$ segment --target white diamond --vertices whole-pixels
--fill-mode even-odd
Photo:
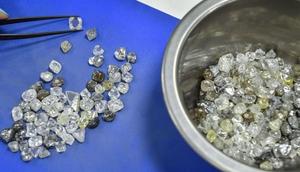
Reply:
[[[122,77],[120,72],[111,73],[113,72],[109,73],[109,80],[114,83],[116,82],[120,82]]]
[[[69,20],[69,29],[72,30],[81,30],[82,28],[82,22],[83,24],[82,19],[81,17],[70,17]]]
[[[81,143],[83,143],[85,140],[85,129],[79,129],[77,130],[73,133],[72,134],[77,141]]]
[[[70,145],[72,145],[73,144],[75,139],[74,138],[71,134],[65,133],[64,133],[61,138],[62,138],[64,142]]]
[[[43,158],[49,157],[51,154],[46,148],[42,147],[41,146],[39,152],[38,157],[42,159]]]
[[[48,118],[48,115],[44,112],[39,112],[41,113],[37,113],[36,116],[37,117],[35,121],[34,122],[35,125],[38,126],[42,125],[47,124],[49,116]]]
[[[67,132],[69,133],[73,133],[77,130],[78,126],[77,122],[75,121],[77,120],[71,120],[67,126],[65,127]]]
[[[129,84],[128,83],[120,82],[117,87],[118,91],[123,94],[126,94],[128,92],[129,88]]]
[[[63,112],[62,114],[57,117],[57,123],[60,125],[67,125],[68,124],[70,119],[68,114],[67,114]]]
[[[126,49],[124,47],[120,47],[122,48],[117,49],[114,53],[115,58],[120,61],[121,61],[125,60],[126,56]]]
[[[120,71],[119,67],[115,65],[109,65],[107,70],[109,74],[110,73],[115,73]]]
[[[49,69],[54,73],[57,74],[61,71],[62,67],[62,66],[58,61],[54,60],[52,60],[49,65]]]
[[[88,61],[89,65],[97,67],[99,67],[103,64],[104,60],[104,58],[101,54],[101,56],[94,56],[90,57]]]
[[[8,143],[8,148],[9,148],[11,152],[17,152],[19,149],[19,145],[17,141],[13,141]]]
[[[24,115],[24,120],[28,122],[34,122],[35,118],[36,118],[36,114],[34,112],[30,111],[28,113],[27,111]]]
[[[119,111],[123,109],[124,107],[124,106],[123,102],[119,99],[116,99],[108,101],[108,109],[112,112],[114,113]]]
[[[36,90],[32,89],[31,89],[24,91],[22,94],[22,98],[25,102],[29,102],[35,98],[37,97],[37,93]]]
[[[86,99],[82,99],[80,102],[80,108],[83,110],[87,111],[91,110],[94,106],[94,101],[92,99],[84,98]]]
[[[45,71],[47,72],[42,72],[40,75],[40,77],[43,81],[48,82],[50,82],[53,78],[53,74],[51,72]]]
[[[103,99],[103,95],[99,93],[93,92],[91,98],[93,101],[97,102],[102,100]]]
[[[23,118],[23,114],[22,109],[18,106],[17,106],[13,108],[12,111],[12,117],[14,121],[17,121],[22,119]]]
[[[132,63],[132,64],[136,63],[136,58],[137,60],[136,54],[133,52],[129,52],[127,55],[127,62]]]
[[[62,142],[58,143],[60,144],[55,145],[55,148],[58,153],[61,153],[66,151],[66,145]]]
[[[105,89],[101,84],[97,84],[95,87],[95,92],[101,94],[105,92]]]
[[[96,28],[91,28],[93,29],[88,29],[86,32],[86,36],[89,41],[91,41],[95,39],[96,39],[97,35],[97,33]]]
[[[105,100],[101,100],[100,102],[96,102],[95,105],[95,109],[97,113],[103,113],[107,108],[107,101]]]
[[[91,93],[89,92],[87,88],[83,89],[80,93],[80,96],[83,98],[90,98],[91,97]]]
[[[275,58],[277,56],[274,50],[273,49],[271,50],[266,53],[266,58]]]
[[[93,55],[95,56],[99,56],[103,55],[104,51],[104,49],[99,45],[95,45],[93,49]]]
[[[126,73],[131,71],[132,69],[132,65],[129,63],[127,62],[121,66],[121,69],[122,73]]]
[[[248,62],[249,59],[248,56],[247,56],[243,54],[239,53],[238,55],[237,53],[236,60],[239,65],[241,64],[244,64]]]
[[[233,109],[234,114],[239,115],[240,115],[246,112],[247,110],[247,108],[245,104],[243,103],[239,103],[235,105]]]
[[[66,40],[62,42],[61,43],[60,47],[62,52],[65,53],[69,52],[71,50],[72,46],[72,44],[68,41]]]
[[[117,88],[115,86],[113,87],[112,88],[108,93],[108,97],[109,96],[111,100],[114,99],[118,99],[120,96],[120,94]]]
[[[56,96],[61,96],[59,95],[63,94],[62,89],[61,87],[53,87],[51,88],[50,89],[50,94]]]
[[[42,105],[40,101],[41,100],[35,99],[34,99],[30,102],[30,106],[32,110],[36,112],[39,111]]]
[[[126,83],[130,83],[133,79],[133,75],[131,73],[127,72],[128,73],[122,73],[122,80],[126,82]]]
[[[30,138],[29,138],[28,142],[30,147],[37,147],[41,145],[42,145],[43,141],[41,136],[34,136]]]
[[[73,108],[74,111],[78,112],[79,110],[80,95],[76,92],[70,91],[66,91],[66,94],[69,105]]]
[[[229,101],[227,97],[225,96],[221,96],[218,98],[214,100],[216,101],[214,101],[216,105],[218,110],[223,110],[229,107]]]
[[[44,136],[48,135],[50,130],[47,126],[46,122],[45,124],[43,124],[37,127],[36,130],[39,135]]]
[[[222,58],[221,56],[218,62],[218,66],[219,70],[227,73],[232,69],[234,60],[234,56],[231,54],[225,54],[227,55],[223,55]]]

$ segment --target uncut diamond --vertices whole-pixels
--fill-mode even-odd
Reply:
[[[41,112],[37,114],[36,113],[36,117],[37,117],[35,121],[34,122],[35,125],[38,126],[45,124],[47,124],[49,118],[47,114],[45,112]]]
[[[234,56],[231,54],[225,54],[227,55],[223,55],[222,58],[221,56],[218,62],[218,66],[219,70],[227,73],[232,69],[234,61]]]
[[[115,73],[120,71],[119,67],[118,67],[115,65],[109,65],[108,67],[108,71],[107,69],[108,73]]]
[[[67,125],[68,124],[70,119],[68,115],[63,113],[57,117],[57,123],[60,125]]]
[[[121,69],[122,73],[126,73],[131,71],[132,70],[132,66],[131,63],[126,62],[126,63],[121,66]]]
[[[108,92],[108,96],[109,96],[111,100],[116,99],[118,99],[120,96],[120,94],[117,88],[115,86]]]
[[[95,93],[92,93],[91,99],[95,102],[101,101],[103,99],[103,95],[99,93],[93,92]]]
[[[48,135],[50,130],[47,126],[47,124],[43,124],[39,126],[36,128],[37,133],[40,135],[44,136]]]
[[[129,52],[127,55],[127,62],[132,63],[132,64],[136,63],[137,56],[136,55],[134,52]]]
[[[102,56],[104,52],[104,49],[99,45],[95,45],[93,49],[93,55],[96,56]]]
[[[65,133],[61,136],[61,137],[63,141],[69,145],[72,145],[73,144],[75,139],[74,138],[71,134]]]
[[[125,60],[126,56],[126,49],[124,47],[120,47],[122,48],[118,48],[116,51],[115,49],[114,56],[117,60],[121,61]]]
[[[95,109],[97,113],[103,113],[107,108],[107,101],[105,100],[101,100],[100,102],[96,102],[95,105]]]
[[[37,93],[35,89],[31,89],[24,91],[22,94],[22,99],[26,102],[28,102],[32,100],[37,97]]]
[[[34,137],[30,137],[28,141],[30,147],[37,147],[41,145],[42,145],[43,142],[42,137],[43,136],[32,136]]]
[[[54,96],[61,96],[59,95],[63,94],[62,89],[61,87],[53,87],[51,88],[50,89],[50,94]]]
[[[56,152],[60,153],[65,152],[67,147],[66,146],[63,142],[61,142],[56,145],[55,146]]]
[[[70,121],[68,125],[66,125],[66,128],[65,126],[67,132],[71,134],[72,133],[73,133],[78,129],[78,125],[76,121],[74,120],[75,121]]]
[[[17,141],[13,141],[8,143],[8,148],[9,148],[11,152],[15,152],[19,151],[19,145]]]
[[[61,43],[60,48],[63,53],[66,53],[70,51],[72,47],[72,46],[71,42],[70,42],[66,40],[62,42]]]
[[[103,64],[104,60],[104,58],[101,54],[100,56],[93,56],[89,58],[88,63],[88,64],[92,66],[99,67]]]
[[[117,87],[118,91],[123,94],[126,94],[129,90],[129,84],[128,83],[120,82]]]
[[[83,22],[81,17],[70,17],[69,20],[69,29],[72,30],[81,30],[82,28],[82,24]]]
[[[86,38],[90,41],[94,40],[95,38],[96,40],[97,34],[96,28],[91,28],[93,29],[88,29],[86,32]]]
[[[80,93],[80,96],[83,98],[90,98],[91,97],[91,93],[89,92],[87,88],[83,89]]]
[[[36,99],[34,99],[30,102],[30,106],[32,110],[36,112],[40,110],[42,105],[40,101],[41,100],[39,100],[35,98]]]
[[[94,106],[94,101],[91,99],[85,98],[87,99],[82,99],[80,102],[80,108],[83,110],[87,111],[91,110]]]
[[[109,73],[109,80],[114,83],[122,81],[121,80],[122,76],[120,72],[117,72],[113,73]]]
[[[72,133],[73,136],[78,142],[83,143],[85,140],[85,129],[79,129]]]
[[[40,148],[39,152],[38,157],[42,159],[50,156],[51,155],[50,151],[49,151],[44,147],[40,147]]]
[[[57,74],[61,71],[62,67],[62,66],[58,61],[54,60],[52,60],[49,65],[49,69],[54,73]]]
[[[40,78],[45,82],[50,82],[53,78],[53,74],[51,72],[47,71],[45,72],[43,72],[40,74]]]
[[[130,83],[133,79],[133,75],[131,73],[127,72],[128,73],[122,73],[122,80],[127,83]]]
[[[108,101],[108,105],[107,105],[109,110],[113,113],[117,112],[123,109],[124,107],[124,106],[123,102],[119,99],[116,99]]]
[[[67,100],[69,105],[73,108],[73,110],[77,112],[78,110],[79,112],[79,108],[80,96],[77,92],[70,91],[66,91]]]
[[[35,118],[36,118],[36,114],[32,111],[29,111],[25,113],[24,116],[24,120],[28,122],[34,122]]]
[[[95,87],[95,92],[101,94],[105,92],[105,89],[101,84],[97,84]]]
[[[18,106],[17,106],[13,108],[12,111],[12,117],[14,121],[17,121],[22,119],[23,118],[23,114],[22,109]]]

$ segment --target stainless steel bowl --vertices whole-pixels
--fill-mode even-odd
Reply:
[[[227,156],[210,144],[200,132],[189,116],[188,110],[193,107],[198,97],[199,87],[198,79],[203,69],[211,64],[215,64],[220,55],[230,52],[243,52],[257,48],[272,49],[277,50],[278,54],[288,62],[293,63],[300,63],[300,0],[206,0],[198,5],[190,12],[184,18],[177,28],[169,42],[167,49],[166,47],[162,71],[162,85],[165,99],[171,118],[182,135],[195,151],[215,166],[222,170],[233,172],[245,172],[262,171],[256,168],[248,166],[233,159]],[[292,169],[286,169],[286,171],[300,171],[300,167]]]

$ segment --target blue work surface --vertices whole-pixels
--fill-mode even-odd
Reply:
[[[87,0],[75,0],[71,1],[65,0],[13,0],[0,0],[0,7],[6,10],[12,17],[16,17],[75,14],[82,16],[85,29],[96,27],[99,35],[96,40],[90,42],[85,39],[84,32],[68,35],[26,40],[0,41],[0,128],[9,127],[12,122],[10,111],[13,106],[18,104],[22,91],[28,88],[33,83],[39,79],[39,73],[47,69],[48,64],[53,58],[58,60],[64,65],[61,75],[65,77],[66,83],[64,87],[66,90],[81,91],[94,69],[86,64],[92,48],[95,44],[101,44],[105,49],[105,65],[101,68],[105,71],[108,64],[117,63],[112,55],[116,47],[124,46],[138,54],[138,61],[134,66],[133,72],[135,76],[134,81],[131,85],[130,92],[122,97],[126,107],[117,116],[116,120],[112,123],[106,123],[102,122],[98,128],[93,130],[86,130],[86,142],[82,144],[76,143],[69,147],[65,153],[59,154],[52,151],[51,157],[43,160],[36,159],[29,163],[21,162],[19,153],[11,153],[4,144],[0,143],[0,171],[5,172],[10,171],[15,172],[19,171],[26,172],[66,172],[135,171],[218,171],[202,159],[187,145],[176,129],[169,117],[163,100],[160,77],[163,52],[171,33],[179,22],[178,20],[135,1],[115,0]],[[0,32],[33,32],[49,30],[68,29],[67,20],[62,21],[31,23],[6,26],[1,28]],[[60,42],[67,39],[72,42],[74,48],[67,54],[62,54],[59,48]]]

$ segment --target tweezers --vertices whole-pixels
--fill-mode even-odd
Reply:
[[[39,37],[53,35],[63,34],[77,32],[82,31],[82,29],[78,30],[64,30],[60,31],[42,32],[37,33],[21,34],[0,34],[0,40],[6,40],[19,39],[23,39]],[[8,19],[4,20],[0,20],[0,26],[2,25],[6,25],[20,23],[37,21],[46,20],[59,19],[63,19],[73,17],[80,17],[78,16],[42,16],[40,17],[36,17],[20,18]]]

